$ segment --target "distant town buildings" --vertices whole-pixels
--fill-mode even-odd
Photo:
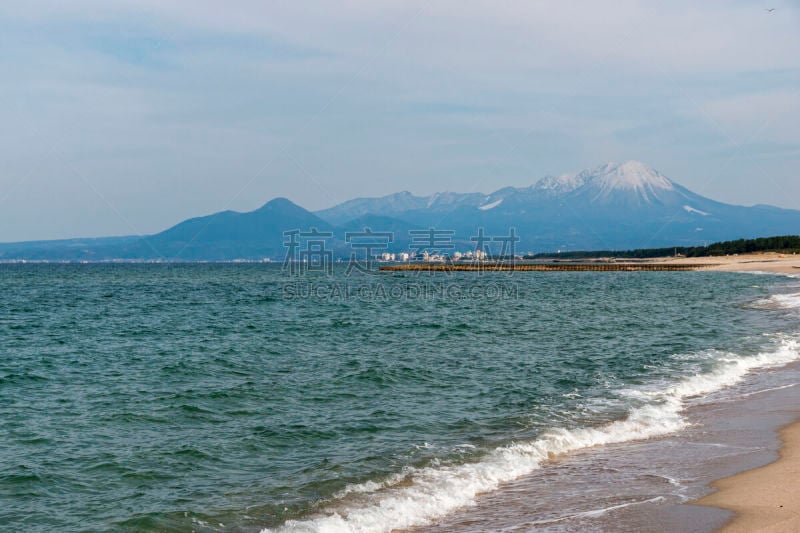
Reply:
[[[450,254],[436,253],[432,253],[426,250],[414,253],[406,252],[384,252],[373,257],[380,262],[409,262],[413,261],[426,262],[468,261],[482,261],[490,258],[485,251],[479,250],[470,250],[465,252],[455,251]]]

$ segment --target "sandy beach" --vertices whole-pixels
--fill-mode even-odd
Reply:
[[[717,507],[734,511],[737,515],[720,531],[733,533],[759,531],[768,532],[793,532],[800,531],[800,423],[794,423],[784,428],[781,433],[782,446],[779,459],[771,464],[716,481],[711,485],[717,491],[695,502],[696,504]]]
[[[664,259],[665,263],[715,265],[706,269],[722,271],[765,271],[789,274],[800,274],[800,255],[765,252],[759,253],[735,255],[720,257],[676,258]]]
[[[782,444],[779,460],[767,465],[718,480],[711,485],[715,492],[695,502],[699,505],[711,506],[731,510],[737,514],[721,531],[726,532],[789,532],[800,531],[800,421],[782,429],[780,433]],[[713,269],[723,271],[766,271],[790,274],[800,274],[800,256],[774,253],[760,253],[719,258],[685,259],[680,262],[691,262],[718,263]]]

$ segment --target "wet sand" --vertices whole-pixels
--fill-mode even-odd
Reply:
[[[767,532],[793,532],[800,531],[800,423],[794,423],[784,428],[780,433],[782,444],[779,459],[769,465],[748,471],[716,481],[711,486],[718,490],[694,503],[735,511],[737,515],[720,531],[732,533],[760,531]]]
[[[710,485],[717,491],[695,502],[696,504],[730,510],[736,513],[734,517],[721,531],[730,533],[758,531],[769,532],[800,532],[800,422],[795,422],[780,431],[781,443],[780,458],[771,464],[718,480]],[[712,261],[718,263],[710,269],[725,271],[764,271],[800,275],[800,256],[774,253],[761,253],[727,257]]]
[[[780,431],[781,443],[780,458],[771,464],[718,480],[710,485],[717,491],[695,502],[696,504],[730,510],[736,513],[733,519],[719,531],[734,533],[755,531],[772,532],[800,532],[800,422],[795,422]],[[800,275],[800,256],[774,253],[761,253],[710,259],[704,258],[703,263],[717,263],[710,269],[724,271],[763,271]]]
[[[720,530],[737,517],[732,509],[695,504],[696,500],[710,493],[712,481],[769,464],[777,458],[780,447],[777,430],[797,419],[800,407],[800,364],[793,363],[786,367],[756,374],[730,389],[724,389],[689,406],[686,413],[691,424],[686,430],[663,437],[586,449],[556,458],[544,468],[502,486],[500,490],[482,495],[473,507],[463,509],[428,526],[412,529],[412,533],[477,533],[485,531],[550,531],[555,532],[594,531],[681,532],[710,533]],[[737,531],[755,530],[749,526]]]

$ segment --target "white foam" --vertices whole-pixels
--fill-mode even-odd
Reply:
[[[792,388],[798,385],[800,383],[792,383],[786,385],[761,389],[746,393],[742,393],[732,398],[727,398],[723,400],[716,400],[717,402],[726,403],[734,402],[739,400],[742,398],[750,397],[770,392],[774,392],[787,389]]]
[[[752,270],[737,270],[731,272],[755,275],[786,277],[794,279],[800,279],[800,274],[779,272],[772,271]]]
[[[783,390],[794,387],[798,385],[797,383],[792,383],[786,385],[775,387],[768,388],[755,391],[749,393],[743,394],[739,397],[749,397],[754,395],[761,394],[769,392],[774,392],[779,390]]]
[[[592,518],[600,516],[614,510],[647,503],[654,503],[665,499],[661,496],[652,498],[625,503],[599,509],[581,512],[565,516],[547,520],[530,522],[530,525],[545,525],[572,519],[590,517]]]
[[[796,293],[792,294],[777,294],[772,296],[771,299],[779,306],[784,309],[791,308],[796,308],[800,307],[800,293]]]
[[[774,294],[765,299],[759,300],[753,304],[755,307],[769,309],[791,309],[800,308],[800,293],[791,293],[787,294]]]
[[[277,532],[384,532],[424,525],[461,507],[473,505],[478,494],[495,490],[500,484],[530,473],[555,456],[588,447],[644,439],[670,433],[684,428],[688,421],[681,415],[686,401],[733,385],[754,369],[779,366],[797,359],[800,355],[798,341],[785,338],[774,351],[750,356],[720,355],[711,371],[694,375],[658,391],[645,393],[649,398],[649,403],[631,410],[626,418],[603,426],[572,429],[557,428],[547,431],[534,441],[516,443],[495,449],[478,462],[456,465],[410,468],[404,473],[382,483],[370,482],[349,488],[348,493],[358,493],[363,497],[358,501],[330,510],[328,515],[301,521],[287,521]]]

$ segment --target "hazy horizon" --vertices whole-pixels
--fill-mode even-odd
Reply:
[[[609,161],[640,160],[693,191],[718,201],[741,205],[767,204],[800,210],[800,132],[796,125],[800,116],[800,9],[795,1],[650,5],[638,2],[509,5],[411,2],[316,4],[242,2],[233,7],[200,0],[188,11],[178,3],[81,0],[65,5],[48,1],[5,3],[0,8],[4,54],[0,59],[4,130],[0,154],[0,242],[155,233],[185,219],[224,210],[249,211],[282,196],[313,212],[355,197],[381,196],[405,190],[421,196],[443,191],[488,193],[505,186],[526,187],[544,176],[577,172]]]

